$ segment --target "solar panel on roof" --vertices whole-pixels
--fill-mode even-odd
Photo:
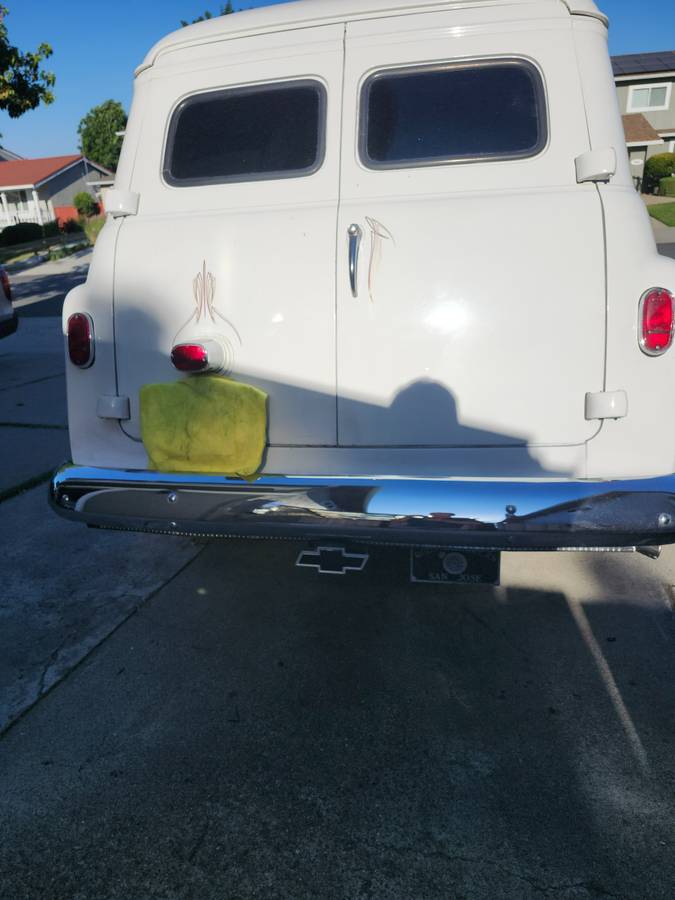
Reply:
[[[613,71],[615,75],[624,75],[666,71],[675,71],[675,51],[659,51],[661,52],[618,55],[612,58]]]

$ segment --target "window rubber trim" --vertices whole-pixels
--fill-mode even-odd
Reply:
[[[361,87],[359,105],[358,153],[361,164],[369,170],[387,170],[434,167],[446,165],[531,159],[541,154],[548,145],[549,139],[548,107],[543,75],[535,63],[523,57],[503,57],[477,58],[452,62],[443,62],[419,65],[393,67],[379,70],[369,75]],[[526,71],[530,77],[534,88],[539,130],[539,138],[535,146],[520,152],[475,154],[437,157],[422,159],[405,159],[388,162],[381,162],[370,157],[367,146],[368,136],[368,121],[370,94],[373,84],[386,77],[402,77],[411,74],[469,69],[479,69],[505,66],[517,67]]]
[[[327,91],[325,85],[316,79],[305,78],[270,83],[204,91],[192,94],[182,99],[172,112],[166,137],[162,168],[162,178],[168,186],[180,188],[224,184],[266,181],[305,177],[315,174],[323,165],[326,155]],[[171,164],[176,134],[181,114],[189,106],[197,102],[203,102],[205,98],[260,93],[286,89],[290,87],[310,87],[315,89],[319,99],[317,147],[315,160],[311,166],[300,169],[293,169],[256,173],[243,173],[239,175],[186,178],[176,178],[171,171]]]

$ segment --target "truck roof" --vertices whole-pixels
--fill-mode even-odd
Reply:
[[[527,5],[566,8],[569,13],[594,17],[607,24],[607,17],[601,13],[593,0],[387,0],[295,0],[212,18],[177,30],[169,34],[152,47],[142,64],[136,69],[136,75],[153,65],[160,54],[167,51],[222,39],[268,31],[285,30],[300,26],[329,24],[348,20],[384,16],[388,14],[401,14],[470,6]]]

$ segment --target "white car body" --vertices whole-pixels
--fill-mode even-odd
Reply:
[[[344,537],[504,549],[637,546],[675,540],[675,417],[662,410],[675,380],[675,350],[651,357],[639,347],[639,302],[650,288],[675,291],[675,263],[658,255],[646,211],[633,187],[607,48],[607,21],[591,0],[302,0],[214,19],[180,30],[156,45],[136,72],[134,99],[105,225],[96,246],[87,282],[67,295],[63,330],[74,313],[90,316],[95,336],[95,362],[86,368],[67,365],[72,464],[55,475],[51,493],[58,512],[92,524],[171,532]],[[269,445],[261,478],[252,485],[225,478],[150,472],[139,428],[138,394],[143,384],[180,378],[169,358],[177,340],[221,340],[232,377],[263,388],[269,396]],[[537,98],[539,143],[528,152],[377,163],[371,153],[366,112],[378,79],[491,67],[528,74]],[[319,85],[323,100],[317,165],[296,177],[241,177],[179,183],[169,174],[174,122],[192,98],[292,84]],[[193,280],[199,271],[214,278],[213,319],[194,319]]]

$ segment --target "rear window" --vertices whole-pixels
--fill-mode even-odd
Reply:
[[[210,92],[189,97],[175,110],[170,123],[164,165],[164,180],[173,185],[180,186],[304,176],[316,171],[323,161],[325,121],[325,90],[319,82],[304,81]]]
[[[363,163],[372,168],[430,165],[446,162],[517,158],[535,155],[543,149],[547,140],[547,130],[543,82],[537,69],[527,61],[512,59],[408,69],[390,70],[372,75],[364,85],[361,101],[360,150]]]

